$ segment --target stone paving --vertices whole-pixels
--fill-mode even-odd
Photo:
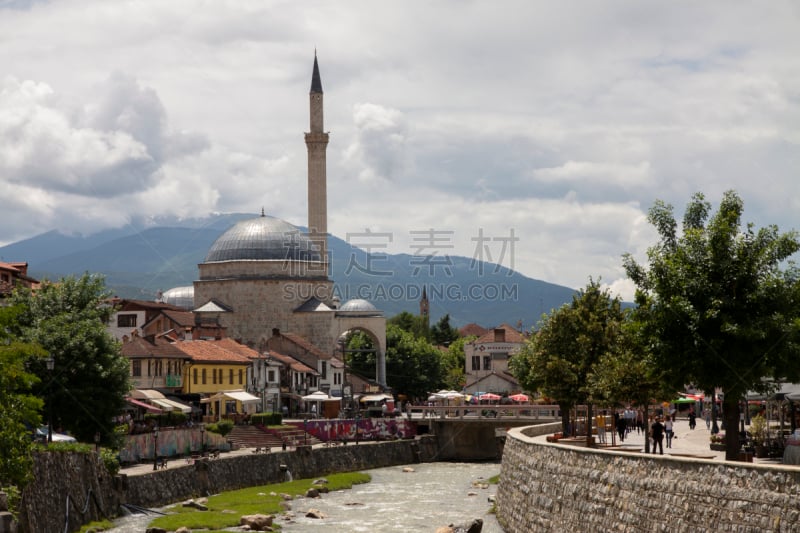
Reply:
[[[670,449],[666,444],[666,436],[664,440],[664,455],[687,456],[725,461],[725,451],[710,450],[710,439],[711,433],[703,419],[698,418],[695,430],[690,430],[688,419],[679,417],[674,423],[673,429],[674,435]],[[614,444],[623,450],[628,451],[644,452],[644,446],[645,432],[638,432],[634,429],[626,435],[624,441],[620,442],[618,433],[614,435]],[[772,464],[780,464],[780,460],[772,459],[762,459],[754,458],[753,463]],[[611,431],[606,432],[606,445],[612,448]],[[652,440],[649,447],[652,454]],[[544,435],[541,439],[545,439]]]

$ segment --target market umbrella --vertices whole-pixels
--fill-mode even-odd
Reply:
[[[524,394],[521,393],[509,396],[509,398],[515,402],[524,403],[529,401],[529,397]]]
[[[493,393],[485,393],[479,397],[479,400],[482,401],[486,400],[487,401],[496,401],[501,399],[501,396]]]

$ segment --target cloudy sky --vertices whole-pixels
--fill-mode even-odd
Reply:
[[[455,1],[412,2],[214,1],[0,0],[0,180],[4,192],[0,214],[0,245],[52,230],[83,233],[123,226],[138,218],[203,216],[213,212],[265,212],[300,225],[306,225],[306,150],[302,133],[308,130],[308,94],[315,48],[318,55],[325,94],[325,128],[331,132],[328,153],[329,231],[358,245],[365,230],[392,236],[370,241],[393,252],[450,254],[490,259],[535,278],[577,288],[598,277],[627,298],[633,293],[620,266],[625,251],[641,258],[656,238],[645,217],[656,198],[673,204],[679,217],[692,194],[701,191],[716,206],[724,190],[735,189],[745,202],[745,221],[799,230],[800,196],[800,3],[793,0],[762,2],[623,2]]]

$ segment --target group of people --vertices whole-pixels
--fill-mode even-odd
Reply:
[[[668,415],[664,416],[657,416],[655,417],[650,429],[650,437],[652,438],[653,444],[652,453],[655,454],[658,448],[659,453],[663,455],[665,436],[666,438],[666,447],[671,449],[674,436],[674,415]]]

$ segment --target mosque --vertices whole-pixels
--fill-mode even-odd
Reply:
[[[350,300],[341,305],[334,295],[334,285],[329,276],[329,263],[327,241],[327,191],[326,156],[329,134],[324,131],[323,93],[318,61],[315,53],[310,92],[310,131],[305,134],[308,162],[308,233],[287,222],[264,214],[238,222],[216,240],[199,266],[199,275],[191,287],[180,287],[165,292],[162,298],[165,303],[186,304],[190,297],[194,312],[202,320],[214,321],[225,328],[228,336],[264,354],[273,348],[282,333],[301,338],[314,347],[314,351],[336,357],[342,353],[341,339],[349,332],[362,331],[371,338],[377,352],[376,382],[385,387],[386,320],[382,312],[365,300]]]

